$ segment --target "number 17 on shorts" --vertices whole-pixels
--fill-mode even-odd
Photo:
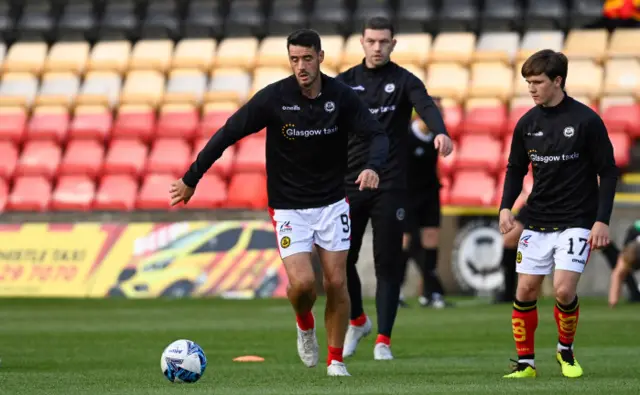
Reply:
[[[583,228],[570,228],[564,231],[552,232],[539,232],[526,229],[522,232],[519,243],[516,261],[516,271],[519,273],[537,275],[547,275],[556,269],[582,273],[589,259],[591,250],[587,241],[591,230]]]

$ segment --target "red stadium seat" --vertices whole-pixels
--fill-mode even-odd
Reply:
[[[627,133],[621,132],[610,132],[609,137],[613,146],[614,150],[614,156],[616,164],[619,168],[624,168],[628,166],[630,162],[631,158],[631,139]]]
[[[533,100],[527,96],[523,98],[513,98],[511,105],[511,109],[508,116],[507,126],[507,130],[506,134],[508,135],[512,134],[513,131],[520,118],[534,106]]]
[[[53,192],[51,202],[51,209],[58,211],[88,211],[91,209],[95,191],[95,186],[93,181],[89,176],[75,175],[67,175],[59,177],[57,185]]]
[[[625,132],[634,138],[640,137],[640,105],[634,104],[621,104],[614,104],[604,109],[602,117],[609,132]]]
[[[443,99],[442,102],[443,113],[442,113],[446,128],[451,138],[456,138],[460,135],[462,130],[463,112],[461,106],[454,101],[450,101],[446,99]]]
[[[130,174],[136,177],[140,177],[143,173],[145,168],[147,153],[147,147],[140,141],[123,139],[125,140],[115,140],[111,142],[110,147],[105,158],[103,169],[103,174]]]
[[[109,136],[113,122],[111,113],[106,107],[100,106],[78,106],[75,111],[75,115],[71,123],[69,130],[69,139],[87,139],[106,140]]]
[[[266,170],[265,157],[266,153],[265,148],[266,144],[266,140],[259,137],[255,138],[250,138],[239,147],[236,156],[233,172],[236,173],[242,173],[251,172],[264,173]]]
[[[456,164],[456,160],[458,156],[459,144],[454,141],[453,144],[453,151],[446,157],[438,157],[438,170],[441,175],[445,177],[449,177],[454,170]]]
[[[237,110],[237,106],[231,103],[210,103],[209,106],[204,108],[202,120],[198,133],[198,137],[210,137],[222,127],[230,116]]]
[[[8,199],[9,194],[9,190],[8,185],[6,181],[0,178],[0,213],[3,212],[6,206]]]
[[[266,185],[266,175],[258,173],[241,173],[233,176],[229,185],[226,207],[238,209],[263,209],[267,208],[268,204]]]
[[[481,170],[472,170],[468,171],[461,171],[457,172],[451,189],[450,204],[462,206],[489,206],[493,204],[496,187],[496,183],[493,177]]]
[[[214,174],[205,174],[198,184],[195,194],[184,208],[189,209],[208,209],[221,207],[227,202],[227,186],[224,180],[218,174],[212,173]]]
[[[495,136],[501,136],[505,134],[507,123],[507,113],[505,105],[500,102],[499,99],[469,99],[467,102],[467,109],[464,120],[464,134],[487,134]]]
[[[93,209],[97,211],[132,211],[135,207],[138,189],[138,185],[134,177],[127,175],[108,175],[103,177],[94,199],[93,205]]]
[[[175,179],[173,176],[164,174],[148,174],[143,181],[136,202],[136,208],[143,210],[168,210],[173,208],[170,205],[170,200],[169,189],[171,184]]]
[[[178,138],[161,138],[155,140],[147,161],[146,170],[147,173],[162,174],[168,174],[177,177],[181,177],[185,172],[190,164],[191,149],[185,140]]]
[[[43,106],[35,108],[28,125],[27,135],[27,139],[32,140],[53,140],[59,143],[65,141],[67,136],[70,118],[69,114],[66,108],[62,106]]]
[[[148,105],[123,105],[119,108],[112,132],[112,138],[138,139],[147,142],[152,138],[155,128],[155,114],[153,108]]]
[[[12,178],[18,163],[18,150],[16,146],[9,141],[4,141],[0,140],[0,179],[9,180]]]
[[[439,194],[440,194],[441,206],[448,205],[450,201],[451,180],[447,177],[440,177],[441,188]]]
[[[17,107],[0,107],[0,141],[11,141],[15,143],[21,143],[25,137],[26,131],[27,115],[24,108],[15,106]]]
[[[191,140],[195,137],[199,124],[199,115],[195,106],[187,104],[169,104],[162,107],[158,119],[156,135],[159,139],[168,137],[175,138],[181,138]]]
[[[456,162],[456,168],[459,170],[472,170],[477,168],[481,168],[494,174],[500,168],[501,162],[499,159],[502,154],[502,142],[488,135],[466,135],[461,137],[460,142],[460,147]]]
[[[96,178],[101,173],[104,156],[104,147],[102,143],[95,140],[71,140],[68,144],[60,166],[59,173],[65,175],[86,175],[92,178]]]
[[[16,211],[32,211],[43,212],[48,210],[51,196],[51,185],[48,179],[43,176],[24,176],[15,178],[13,188],[8,198],[7,210]]]
[[[221,176],[222,178],[227,179],[230,177],[235,161],[235,155],[237,150],[236,146],[230,146],[224,151],[222,155],[213,165],[210,170],[210,172],[213,172]],[[196,140],[192,154],[191,162],[195,161],[199,152],[203,149],[207,142],[208,142],[209,138],[201,138]]]
[[[28,141],[24,147],[15,172],[17,176],[34,176],[41,175],[49,179],[54,177],[58,168],[61,158],[61,148],[52,141]]]
[[[526,203],[526,199],[530,193],[532,189],[533,185],[533,174],[530,167],[528,172],[523,181],[522,191],[515,203],[513,207],[515,209],[519,209]],[[499,206],[501,202],[503,193],[505,180],[506,176],[506,172],[502,172],[499,177],[494,198],[494,205]]]

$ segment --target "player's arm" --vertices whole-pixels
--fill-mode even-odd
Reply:
[[[632,270],[633,264],[636,258],[636,253],[637,245],[634,241],[630,243],[627,243],[617,260],[616,266],[611,274],[609,292],[609,304],[612,308],[618,303],[622,288],[622,284],[626,277]]]
[[[500,207],[501,217],[501,228],[506,227],[505,229],[500,229],[505,233],[509,231],[513,221],[513,217],[510,214],[508,223],[503,224],[502,211],[506,209],[509,213],[522,191],[523,181],[526,174],[527,174],[530,161],[524,145],[523,129],[521,124],[522,120],[516,126],[513,134],[505,179]],[[504,217],[504,222],[508,219]]]
[[[200,152],[195,160],[185,174],[182,179],[185,185],[191,188],[195,188],[198,182],[213,164],[217,160],[218,160],[226,149],[244,137],[262,130],[267,125],[267,118],[265,109],[269,99],[269,93],[264,89],[257,93],[228,119],[224,126],[215,133]]]
[[[616,190],[616,186],[619,175],[619,171],[615,163],[613,147],[608,135],[608,133],[603,121],[599,116],[594,116],[587,125],[587,142],[591,160],[600,178],[598,206],[596,221],[601,222],[608,225],[611,217]]]

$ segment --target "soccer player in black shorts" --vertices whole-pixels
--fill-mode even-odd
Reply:
[[[320,67],[324,57],[319,36],[314,30],[302,29],[291,34],[285,42],[293,75],[271,84],[258,92],[234,114],[230,117],[222,128],[213,135],[184,176],[170,185],[171,204],[188,203],[200,179],[227,148],[242,138],[266,128],[266,166],[269,209],[276,232],[280,252],[288,277],[288,297],[296,315],[298,354],[307,367],[315,367],[318,361],[318,346],[312,309],[316,299],[314,270],[310,259],[315,244],[322,265],[326,295],[325,323],[328,347],[327,372],[328,376],[350,376],[343,362],[342,349],[349,318],[349,297],[346,285],[346,261],[350,243],[351,224],[344,182],[347,171],[347,144],[352,135],[357,135],[369,149],[354,183],[360,189],[377,188],[380,174],[388,153],[388,136],[351,88],[322,73]]]
[[[406,275],[406,268],[409,257],[413,258],[422,275],[423,289],[418,302],[423,306],[430,306],[438,309],[453,305],[444,300],[444,289],[436,271],[438,256],[439,231],[441,219],[440,184],[437,171],[438,153],[434,146],[434,133],[430,131],[427,125],[418,118],[411,125],[409,132],[407,176],[407,210],[405,222],[405,231],[403,239],[403,280]],[[442,114],[441,99],[434,97],[434,101]]]
[[[419,78],[390,60],[390,55],[395,45],[394,27],[386,18],[377,17],[370,19],[365,25],[361,42],[366,56],[362,62],[337,76],[364,100],[370,111],[382,124],[389,138],[389,160],[381,175],[379,188],[375,191],[360,191],[354,183],[358,170],[368,155],[368,145],[355,135],[349,141],[349,168],[354,170],[346,177],[347,192],[351,208],[352,234],[351,247],[347,261],[347,280],[351,303],[351,319],[344,346],[344,356],[348,357],[354,353],[358,342],[372,330],[372,323],[363,310],[361,285],[356,265],[367,223],[371,219],[373,231],[374,262],[376,278],[376,302],[378,333],[373,355],[376,360],[393,360],[390,346],[392,329],[397,314],[403,267],[401,260],[405,213],[407,133],[413,108],[436,135],[435,144],[441,155],[448,155],[452,149],[452,144],[447,132],[441,115]]]
[[[595,111],[567,95],[564,89],[568,70],[568,61],[565,55],[551,50],[541,50],[525,60],[520,73],[527,82],[530,94],[535,104],[518,122],[513,133],[500,211],[500,230],[504,234],[512,230],[516,222],[511,210],[522,190],[523,180],[531,163],[533,170],[534,185],[527,201],[527,214],[516,257],[518,280],[512,314],[512,330],[518,356],[514,369],[506,378],[536,378],[535,353],[535,332],[538,325],[537,301],[544,278],[553,272],[553,283],[556,302],[554,312],[558,336],[556,360],[564,377],[574,378],[583,376],[583,369],[574,356],[574,342],[580,311],[577,287],[592,250],[602,248],[609,243],[609,226],[619,173],[613,154],[613,148],[603,121]]]
[[[614,269],[611,275],[610,281],[609,300],[609,304],[612,308],[617,305],[621,291],[622,283],[625,278],[633,278],[633,272],[640,269],[640,220],[635,222],[628,229],[625,236],[624,245],[622,252],[619,256]],[[635,291],[638,292],[637,286]]]

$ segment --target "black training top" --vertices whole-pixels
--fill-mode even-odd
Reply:
[[[412,73],[392,62],[373,69],[367,68],[364,62],[347,70],[336,77],[351,87],[366,103],[370,112],[375,115],[382,124],[389,138],[389,157],[386,165],[380,177],[380,189],[406,189],[406,172],[408,131],[413,108],[435,134],[447,134],[443,118],[435,103],[429,95],[422,81]],[[349,140],[349,172],[346,179],[347,185],[351,186],[359,174],[358,170],[366,163],[369,152],[369,144],[353,134]]]
[[[349,86],[321,73],[322,83],[321,93],[314,100],[304,97],[294,75],[271,84],[258,92],[232,116],[218,132],[213,135],[182,179],[187,186],[194,187],[203,175],[222,154],[224,150],[242,138],[266,128],[266,159],[267,187],[269,206],[275,209],[299,209],[321,207],[338,201],[346,196],[344,181],[347,170],[347,143],[350,135],[356,135],[370,146],[370,153],[360,167],[360,171],[369,168],[380,174],[388,153],[388,139],[380,123],[373,118],[364,104]]]
[[[434,145],[435,134],[429,130],[426,134],[420,131],[418,125],[414,122],[410,127],[408,133],[409,134],[407,143],[408,147],[407,174],[407,189],[410,196],[424,197],[427,192],[434,189],[437,191],[441,186],[438,177],[437,169],[438,157],[439,154]]]
[[[613,153],[613,148],[602,119],[589,107],[566,95],[556,107],[536,106],[527,112],[517,123],[513,136],[502,200],[500,209],[511,208],[522,190],[522,181],[532,163],[534,184],[527,201],[527,220],[526,227],[540,231],[553,231],[575,227],[590,229],[596,220],[608,224],[611,216],[618,175]],[[601,178],[598,186],[598,174]]]

